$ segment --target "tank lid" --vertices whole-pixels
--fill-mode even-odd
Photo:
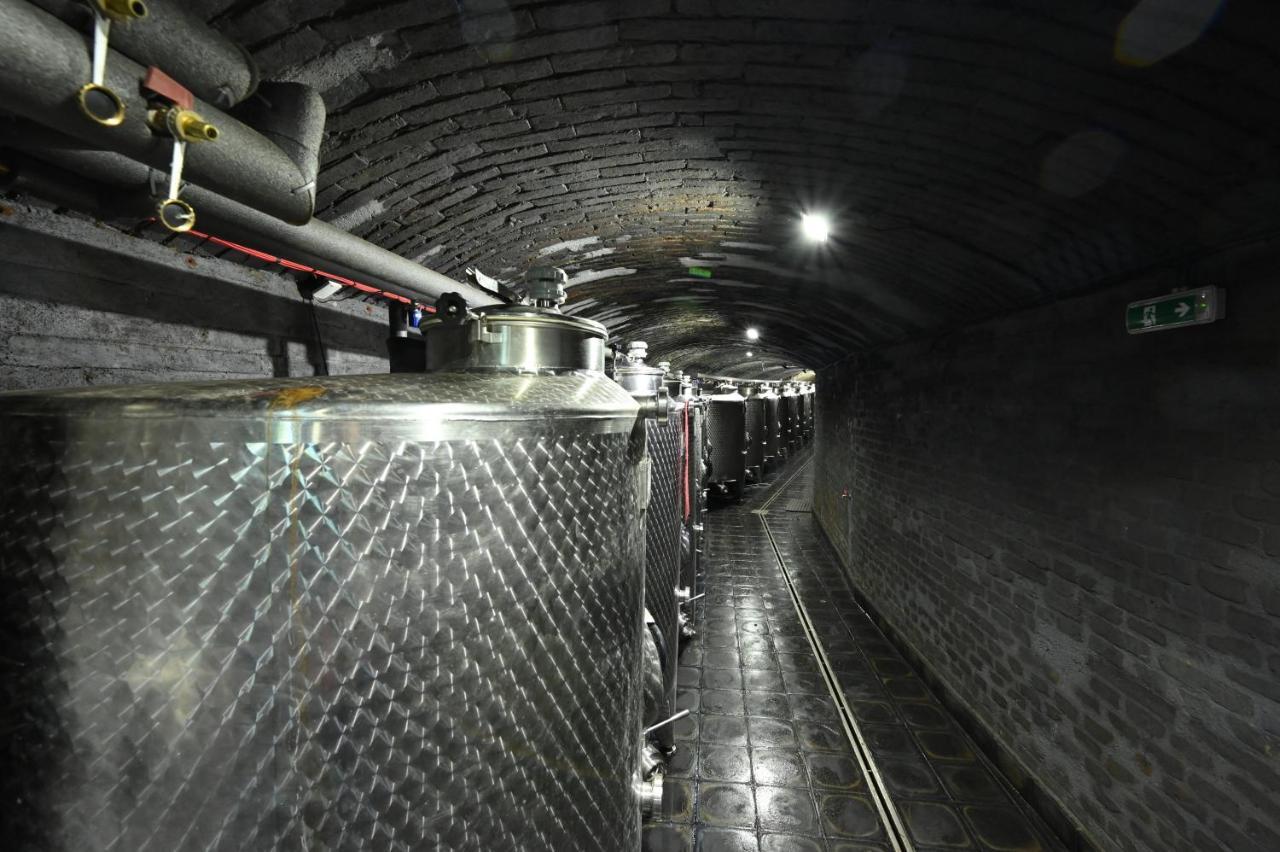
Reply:
[[[436,316],[421,323],[420,330],[426,340],[428,372],[443,370],[501,370],[523,372],[604,371],[604,352],[608,331],[602,324],[585,318],[563,315],[554,308],[515,304],[490,306],[472,311],[439,309]]]
[[[711,397],[712,401],[736,402],[745,401],[745,398],[739,393],[736,385],[729,383],[722,383],[716,387]]]

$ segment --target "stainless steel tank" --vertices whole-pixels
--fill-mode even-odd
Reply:
[[[800,447],[799,402],[793,386],[789,384],[784,387],[780,400],[780,414],[782,422],[782,436],[785,443],[788,455],[794,455]]]
[[[765,403],[757,386],[744,393],[745,400],[744,404],[746,437],[746,458],[745,463],[748,481],[758,481],[763,478],[765,437],[764,433],[765,413]]]
[[[651,415],[643,419],[644,443],[650,469],[650,498],[645,519],[645,608],[652,620],[653,639],[656,644],[662,673],[662,695],[645,726],[657,724],[675,713],[680,630],[679,604],[682,489],[679,474],[679,457],[682,440],[681,424],[672,405],[665,379],[665,368],[646,365],[647,346],[641,341],[629,343],[627,355],[615,364],[615,379],[637,399],[652,404]],[[654,730],[654,738],[660,749],[669,750],[674,744],[674,726],[669,724]]]
[[[667,384],[681,425],[680,481],[682,516],[680,593],[683,619],[682,638],[692,633],[697,614],[702,610],[695,603],[703,588],[700,566],[706,493],[705,468],[705,423],[706,401],[696,394],[690,378],[682,374]]]
[[[814,436],[816,425],[816,397],[814,385],[810,383],[803,386],[803,397],[805,402],[804,411],[805,415],[804,430],[806,440],[812,440]]]
[[[764,461],[766,468],[773,468],[780,463],[783,453],[781,433],[780,400],[772,385],[764,385],[760,395],[763,402]]]
[[[719,387],[709,400],[708,411],[708,438],[711,448],[711,469],[709,481],[718,490],[736,499],[741,498],[745,487],[746,471],[746,451],[745,401],[735,386],[726,384]]]
[[[639,733],[643,571],[642,487],[631,439],[638,406],[588,358],[506,367],[492,353],[540,325],[534,310],[515,308],[455,319],[471,344],[457,365],[485,370],[296,380],[231,381],[6,394],[0,397],[0,565],[3,576],[4,695],[0,717],[7,739],[2,808],[10,849],[228,849],[636,850],[640,841]],[[597,351],[603,326],[548,316],[545,328],[579,336],[579,354]]]

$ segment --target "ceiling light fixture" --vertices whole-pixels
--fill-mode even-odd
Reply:
[[[758,329],[751,327],[752,328],[747,328],[745,333],[748,340],[753,341],[758,340],[760,335]]]
[[[826,242],[830,233],[830,220],[824,215],[807,213],[802,215],[801,224],[802,233],[809,240],[813,242]]]
[[[754,356],[752,351],[747,351],[746,353],[746,357],[750,358]]]

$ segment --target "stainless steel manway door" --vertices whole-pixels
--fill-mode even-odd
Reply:
[[[0,719],[9,739],[0,795],[11,848],[74,850],[279,849],[638,850],[639,804],[633,783],[639,746],[642,552],[636,459],[627,450],[636,404],[604,376],[531,377],[436,374],[172,385],[0,397],[0,571],[4,579]]]

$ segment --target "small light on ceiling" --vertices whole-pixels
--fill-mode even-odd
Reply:
[[[830,231],[830,221],[825,215],[805,213],[802,217],[801,224],[802,232],[807,239],[813,242],[825,242],[828,238]]]
[[[758,329],[752,327],[746,329],[746,336],[748,340],[753,341],[758,340],[760,335]]]
[[[754,356],[752,351],[747,351],[746,353],[746,357],[750,358]]]

